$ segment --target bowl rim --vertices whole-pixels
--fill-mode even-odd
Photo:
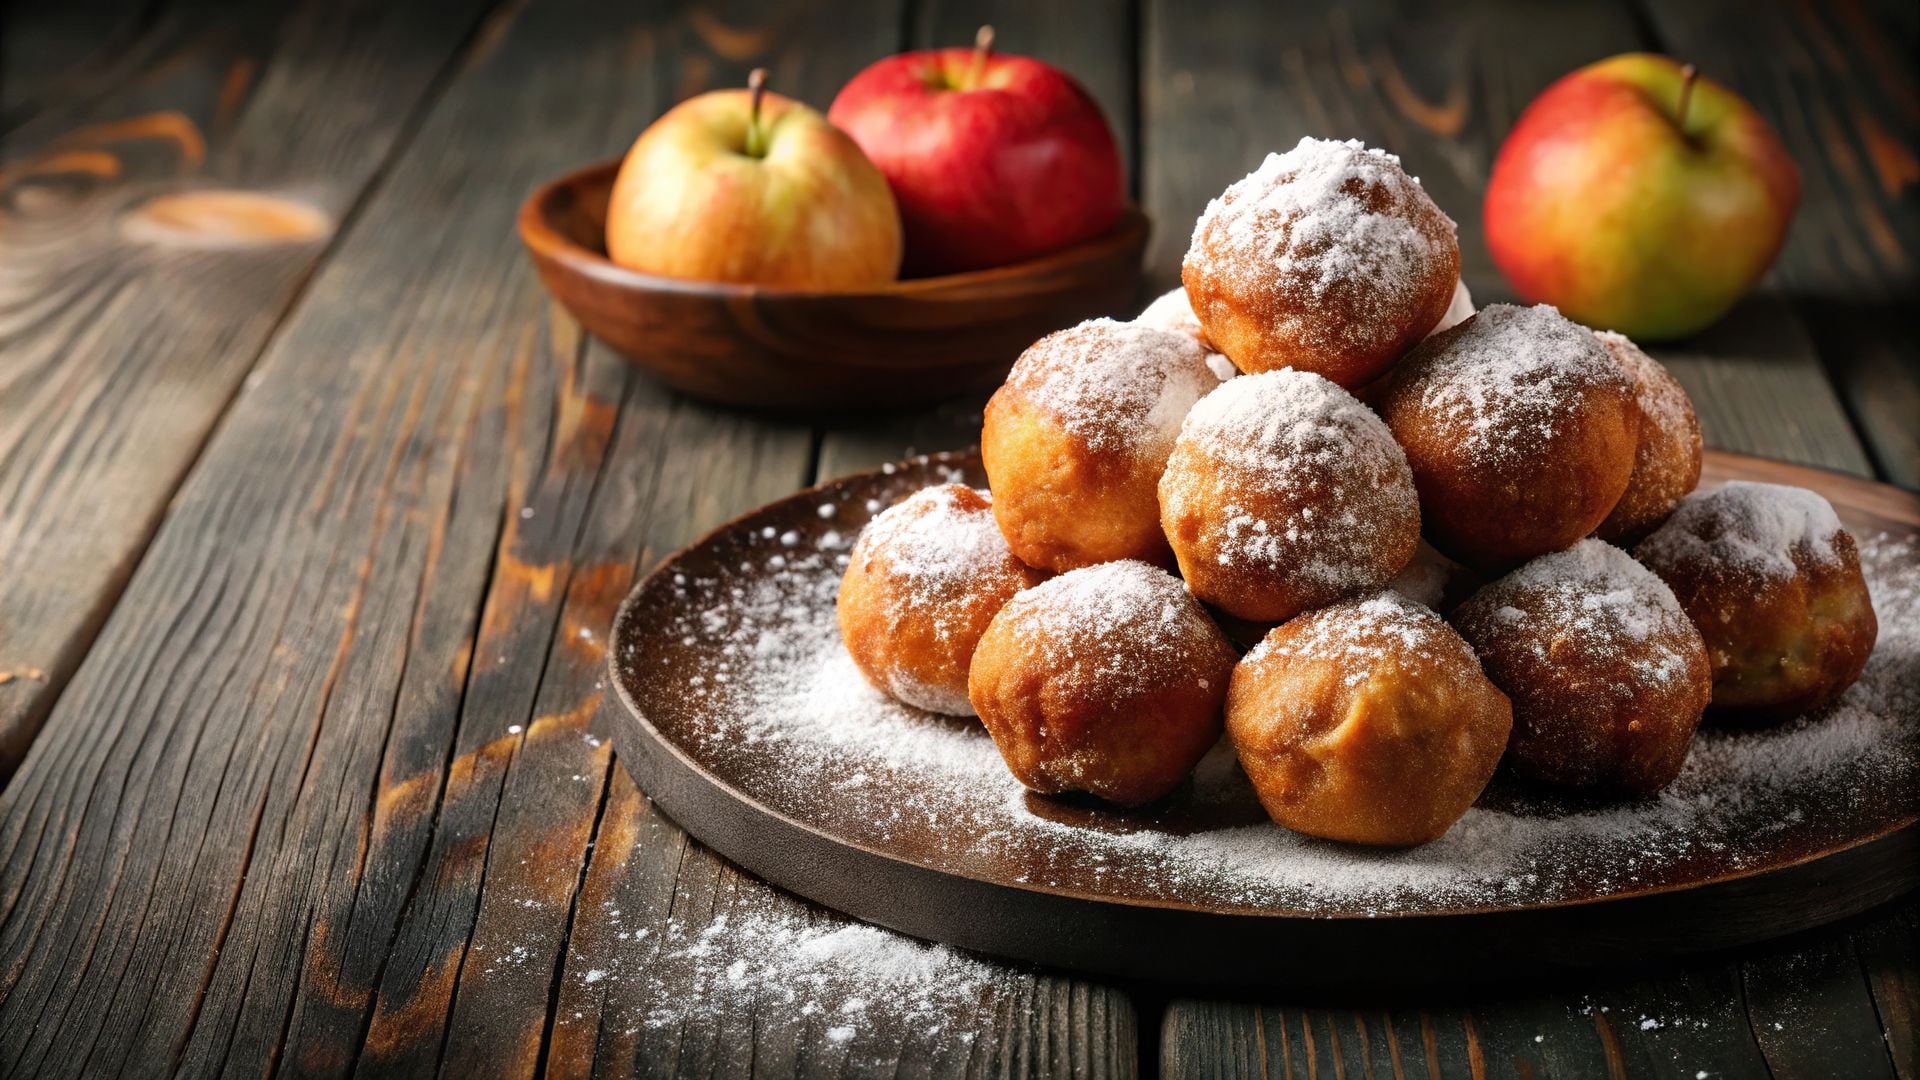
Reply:
[[[563,265],[569,272],[621,290],[671,293],[727,299],[844,300],[929,295],[1023,277],[1037,277],[1060,268],[1090,262],[1130,249],[1144,249],[1151,219],[1130,199],[1115,224],[1102,234],[1068,247],[1017,263],[934,277],[900,279],[872,289],[822,290],[666,277],[629,269],[574,241],[551,222],[547,208],[562,189],[600,174],[617,173],[623,159],[609,158],[562,173],[537,185],[524,200],[517,215],[517,230],[523,243],[535,257]]]

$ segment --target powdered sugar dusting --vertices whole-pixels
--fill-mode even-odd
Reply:
[[[1204,330],[1194,312],[1184,287],[1177,287],[1156,298],[1134,319],[1136,323],[1157,328],[1189,334],[1204,344],[1206,340]]]
[[[1786,579],[1798,574],[1795,556],[1823,565],[1832,565],[1841,559],[1834,542],[1842,527],[1830,503],[1818,494],[1806,488],[1732,480],[1715,490],[1694,493],[1683,499],[1666,522],[1635,549],[1639,556],[1661,566],[1716,566],[1726,572],[1747,575],[1759,584]]]
[[[1393,154],[1352,141],[1303,139],[1291,151],[1267,155],[1259,167],[1211,201],[1197,221],[1185,266],[1193,273],[1221,285],[1247,308],[1270,313],[1284,338],[1325,344],[1366,335],[1372,326],[1404,326],[1421,294],[1415,282],[1435,263],[1451,257],[1452,222],[1437,210]],[[1422,229],[1415,222],[1433,214],[1448,227],[1442,236]],[[1333,320],[1322,313],[1336,296],[1349,316]]]
[[[1412,560],[1389,583],[1388,587],[1406,597],[1437,611],[1441,610],[1445,602],[1448,586],[1463,569],[1460,564],[1449,558],[1423,540],[1419,544]]]
[[[1267,821],[1225,743],[1200,764],[1191,786],[1148,815],[1114,813],[1030,795],[1008,774],[990,738],[977,724],[923,713],[887,700],[865,684],[844,654],[832,611],[846,541],[821,523],[792,546],[737,535],[699,572],[654,579],[662,605],[623,628],[622,666],[649,673],[636,703],[655,724],[724,780],[776,810],[854,842],[894,851],[934,868],[1150,903],[1176,899],[1254,910],[1377,914],[1468,910],[1495,904],[1536,903],[1688,881],[1702,863],[1734,868],[1829,844],[1910,811],[1920,789],[1920,557],[1911,538],[1863,538],[1862,561],[1882,623],[1879,643],[1862,679],[1831,708],[1780,727],[1750,732],[1703,728],[1678,779],[1659,795],[1598,808],[1521,793],[1497,783],[1441,840],[1407,851],[1364,850],[1296,835]],[[684,637],[698,644],[699,665],[679,643]],[[842,529],[859,503],[842,500]],[[789,557],[778,570],[766,569],[775,552]]]
[[[699,1028],[750,1016],[757,1029],[789,1029],[837,1044],[857,1041],[867,1031],[896,1038],[904,1030],[938,1037],[993,1011],[1005,996],[1021,992],[1028,977],[994,967],[956,951],[817,912],[754,882],[747,882],[704,924],[681,914],[649,927],[610,908],[591,913],[601,932],[621,943],[601,964],[571,978],[615,1004],[599,1014],[602,1025],[617,1017],[634,1024],[620,1034],[643,1041],[678,1037],[688,1025]]]
[[[862,530],[856,551],[871,570],[876,557],[914,586],[906,600],[911,606],[924,607],[935,603],[949,590],[1007,566],[1012,556],[990,513],[991,493],[983,489],[972,489],[956,484],[923,489],[880,513]]]
[[[1204,660],[1199,650],[1216,648],[1219,634],[1181,581],[1164,570],[1136,560],[1123,560],[1072,570],[1014,596],[1001,611],[1020,645],[1038,656],[1041,670],[1075,673],[1074,683],[1088,696],[1105,701],[1125,701],[1130,689],[1152,689],[1167,671],[1180,671]]]
[[[1524,307],[1494,303],[1450,331],[1432,337],[1412,351],[1394,372],[1395,381],[1411,380],[1425,409],[1447,420],[1448,429],[1461,432],[1461,444],[1470,457],[1483,462],[1512,461],[1539,452],[1562,432],[1586,392],[1596,385],[1624,395],[1633,393],[1632,380],[1614,363],[1596,336],[1547,305]]]
[[[1333,605],[1302,619],[1300,632],[1291,632],[1277,644],[1271,635],[1260,643],[1245,658],[1251,663],[1273,655],[1336,662],[1349,669],[1348,686],[1366,680],[1371,662],[1393,654],[1415,654],[1438,663],[1464,664],[1477,670],[1479,662],[1465,642],[1431,609],[1390,590],[1366,598]]]
[[[1596,335],[1615,360],[1633,377],[1636,388],[1636,401],[1644,418],[1662,432],[1685,433],[1695,425],[1692,404],[1684,389],[1659,362],[1649,356],[1626,336],[1613,331],[1599,331]]]
[[[1137,453],[1148,459],[1163,460],[1188,409],[1221,381],[1208,362],[1209,351],[1190,335],[1139,324],[1099,318],[1044,337],[1018,358],[1001,393],[1011,393],[1046,410],[1063,427],[1093,449]]]
[[[1660,578],[1619,548],[1591,537],[1564,551],[1538,557],[1474,594],[1455,614],[1468,638],[1484,648],[1503,639],[1518,642],[1545,662],[1552,647],[1568,647],[1574,655],[1594,658],[1617,657],[1631,649],[1633,675],[1661,684],[1679,683],[1689,676],[1688,656],[1677,646],[1698,637],[1670,588]],[[1605,689],[1625,695],[1632,687],[1618,686]]]

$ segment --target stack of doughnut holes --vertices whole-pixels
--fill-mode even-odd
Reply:
[[[844,644],[877,689],[914,708],[978,717],[1026,788],[1137,807],[1169,796],[1224,733],[1272,820],[1308,835],[1361,844],[1407,847],[1443,836],[1503,767],[1521,783],[1622,798],[1657,792],[1677,776],[1704,713],[1745,724],[1783,720],[1829,704],[1860,675],[1878,631],[1855,544],[1823,497],[1803,489],[1741,482],[1697,492],[1703,445],[1693,407],[1673,376],[1623,336],[1582,328],[1547,306],[1474,308],[1461,279],[1456,227],[1392,155],[1356,143],[1305,139],[1222,192],[1198,219],[1177,288],[1130,322],[1096,319],[1042,338],[1021,356],[986,408],[980,445],[990,490],[951,484],[918,491],[873,518],[854,546],[837,601]]]

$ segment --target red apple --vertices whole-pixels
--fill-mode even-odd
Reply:
[[[895,280],[901,259],[903,233],[887,181],[850,138],[806,105],[763,91],[764,71],[755,70],[748,90],[714,91],[682,102],[650,126],[628,151],[613,187],[607,218],[607,249],[613,262],[644,272],[672,277],[817,290],[865,289]]]
[[[1497,264],[1526,301],[1551,303],[1576,320],[1638,339],[1670,339],[1690,335],[1716,320],[1763,275],[1781,247],[1798,201],[1800,181],[1794,164],[1772,127],[1741,97],[1666,56],[1627,53],[1578,70],[1551,85],[1522,114],[1496,159],[1483,208],[1487,240]]]
[[[878,61],[854,77],[833,101],[827,116],[856,140],[892,184],[905,226],[907,271],[918,274],[946,273],[1014,263],[1095,237],[1112,226],[1124,209],[1124,169],[1115,140],[1096,102],[1071,76],[1038,60],[991,51],[991,29],[984,27],[975,47],[910,52]]]

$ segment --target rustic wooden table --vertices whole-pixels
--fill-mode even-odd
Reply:
[[[594,733],[608,708],[600,634],[636,574],[713,523],[821,477],[972,440],[980,402],[818,427],[720,411],[660,390],[553,311],[513,238],[513,210],[536,180],[617,151],[675,99],[768,65],[778,87],[821,105],[863,63],[904,46],[960,42],[992,20],[1005,47],[1064,63],[1105,103],[1157,228],[1150,283],[1168,286],[1199,207],[1264,153],[1308,133],[1359,137],[1397,151],[1459,222],[1468,280],[1482,301],[1503,293],[1481,239],[1477,199],[1499,138],[1534,92],[1579,63],[1638,47],[1681,54],[1748,95],[1777,125],[1803,165],[1806,195],[1790,244],[1763,292],[1694,344],[1661,351],[1695,396],[1710,444],[1920,484],[1920,352],[1911,325],[1920,242],[1920,10],[1910,3],[1441,5],[1104,3],[631,5],[549,0],[263,5],[237,0],[73,0],[11,7],[0,36],[0,779],[0,1074],[595,1074],[1568,1075],[1920,1077],[1920,907],[1911,901],[1854,924],[1680,971],[1411,999],[1225,1001],[989,964],[972,995],[930,1018],[848,1023],[851,1001],[794,1009],[769,986],[717,995],[688,940],[726,943],[747,917],[825,933],[844,921],[735,872],[654,811]]]

